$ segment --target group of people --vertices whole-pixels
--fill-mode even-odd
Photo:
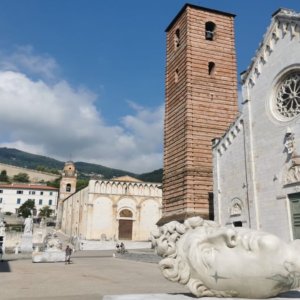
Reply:
[[[119,245],[117,242],[116,246],[117,252],[118,253],[124,254],[126,251],[125,246],[123,242],[122,241]]]

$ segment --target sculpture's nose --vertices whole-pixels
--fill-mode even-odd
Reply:
[[[226,240],[227,246],[231,248],[236,246],[237,244],[237,233],[232,229],[227,229],[225,234],[225,238]]]

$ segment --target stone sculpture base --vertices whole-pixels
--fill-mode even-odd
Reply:
[[[32,241],[33,237],[32,233],[24,233],[21,238],[21,240],[20,249],[22,253],[31,253],[33,250],[33,243]]]
[[[46,251],[42,252],[33,252],[32,255],[32,262],[37,263],[60,262],[65,262],[65,252],[61,250],[57,249],[51,250],[53,249],[47,249]]]
[[[190,294],[190,296],[186,294],[128,294],[126,295],[107,295],[103,297],[103,300],[197,300],[195,299],[204,300],[245,300],[245,298],[226,298],[208,297],[204,297],[196,298],[194,295]],[[291,291],[289,292],[283,293],[273,298],[269,298],[267,299],[278,300],[285,300],[300,299],[300,291]],[[250,300],[260,300],[258,299],[247,299]]]

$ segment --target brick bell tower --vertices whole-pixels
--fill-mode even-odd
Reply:
[[[235,15],[190,4],[186,4],[177,15],[166,29],[167,38],[166,67],[164,145],[163,205],[163,218],[157,223],[160,225],[172,220],[182,221],[188,217],[199,215],[207,219],[212,217],[212,203],[213,197],[212,190],[212,139],[223,135],[226,130],[236,117],[238,112],[237,89],[237,75],[234,30],[234,19]]]

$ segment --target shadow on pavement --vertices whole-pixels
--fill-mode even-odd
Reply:
[[[170,295],[181,295],[186,296],[191,298],[195,298],[199,299],[199,298],[191,293],[167,293]]]
[[[0,272],[11,272],[9,265],[10,264],[6,261],[2,261],[2,263],[0,260]]]
[[[298,291],[288,291],[290,292],[286,292],[281,294],[276,297],[280,298],[295,298],[300,299],[300,292]]]

